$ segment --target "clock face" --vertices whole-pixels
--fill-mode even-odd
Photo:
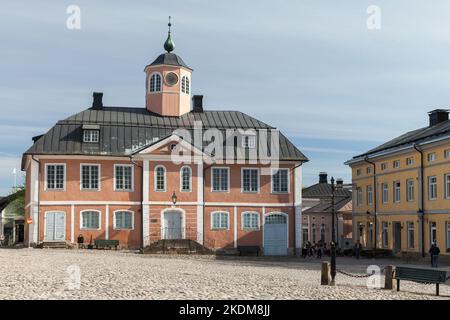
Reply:
[[[168,86],[172,86],[176,84],[177,84],[178,80],[178,75],[172,72],[168,72],[165,77],[165,81]]]

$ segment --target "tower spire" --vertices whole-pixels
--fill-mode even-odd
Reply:
[[[168,36],[164,44],[164,49],[169,53],[174,50],[175,46],[175,45],[171,38],[171,25],[172,27],[171,20],[171,16],[169,16],[168,29]]]

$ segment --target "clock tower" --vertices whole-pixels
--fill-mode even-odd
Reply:
[[[146,74],[146,107],[148,111],[156,113],[163,116],[171,116],[178,117],[191,111],[191,81],[192,69],[188,67],[180,57],[172,52],[175,47],[174,43],[171,38],[171,23],[169,18],[169,28],[167,40],[164,44],[164,48],[166,52],[157,57],[151,64],[146,66],[144,70]]]

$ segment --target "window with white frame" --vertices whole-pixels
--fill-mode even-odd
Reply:
[[[357,206],[362,206],[362,196],[363,198],[362,192],[362,188],[357,188]]]
[[[386,170],[387,168],[387,163],[382,163],[381,166],[381,170]]]
[[[115,211],[114,214],[114,229],[125,229],[129,230],[133,229],[133,212],[129,211]]]
[[[357,169],[356,171],[356,175],[359,176],[361,175],[361,169]]]
[[[369,185],[367,187],[366,193],[367,191],[367,205],[371,205],[373,201],[373,192],[372,187],[373,186]]]
[[[397,160],[393,161],[393,168],[399,168],[400,166],[400,160]]]
[[[275,193],[288,193],[289,187],[289,180],[288,176],[289,172],[289,169],[279,169],[272,172],[272,192]]]
[[[444,156],[446,159],[450,159],[450,149],[448,149],[444,151]]]
[[[214,212],[212,213],[212,217],[211,228],[214,230],[224,230],[229,229],[229,213],[227,212]]]
[[[165,191],[166,189],[166,169],[162,166],[157,166],[155,169],[155,191]]]
[[[430,247],[431,245],[431,244],[437,241],[437,226],[436,222],[431,222],[429,223],[430,227]]]
[[[450,199],[450,174],[446,174],[444,179],[445,181],[445,197],[446,199]]]
[[[81,229],[93,229],[97,230],[100,229],[100,212],[96,211],[85,210],[87,211],[81,211]]]
[[[192,178],[191,169],[190,167],[186,166],[185,166],[181,168],[181,189],[179,190],[187,192],[191,191]]]
[[[256,136],[254,135],[243,135],[242,138],[242,147],[245,148],[254,149],[256,146]]]
[[[83,142],[88,143],[98,143],[99,141],[99,130],[84,130],[83,133]]]
[[[388,185],[387,183],[383,183],[382,186],[382,201],[383,203],[387,203],[389,198],[388,195]]]
[[[436,160],[436,153],[432,152],[434,153],[429,153],[427,156],[428,162],[432,162]]]
[[[81,167],[81,189],[84,190],[99,190],[99,181],[100,169],[100,165],[96,164],[82,164]]]
[[[258,192],[259,184],[259,170],[257,169],[242,169],[242,191],[245,192]]]
[[[302,229],[302,235],[303,243],[307,243],[305,242],[309,241],[309,233],[308,226],[303,226]]]
[[[64,190],[65,188],[65,165],[63,164],[47,164],[46,167],[46,189],[49,190]]]
[[[447,221],[446,224],[446,249],[449,250],[450,248],[450,221]]]
[[[395,181],[397,182],[394,182],[394,202],[400,202],[401,198],[401,183],[399,181]]]
[[[244,212],[242,215],[242,229],[247,230],[258,230],[259,228],[259,213],[255,212]]]
[[[428,192],[429,200],[433,200],[437,199],[437,177],[435,176],[430,176],[432,177],[428,177]]]
[[[156,73],[155,73],[150,76],[149,90],[151,92],[157,92],[161,91],[161,78],[160,74]]]
[[[320,229],[320,239],[322,242],[323,244],[325,241],[325,224],[321,224]]]
[[[315,244],[316,242],[316,225],[314,224],[313,223],[311,227],[312,235],[312,244]]]
[[[406,159],[406,165],[409,166],[413,165],[414,163],[414,158],[410,157]]]
[[[227,168],[212,168],[212,191],[217,192],[227,192],[229,189],[229,169]]]
[[[414,222],[407,222],[407,238],[408,248],[413,249],[415,245],[414,232]]]
[[[382,243],[384,247],[388,247],[388,222],[382,222]]]
[[[120,191],[132,191],[133,189],[133,166],[131,165],[115,165],[115,190]]]
[[[407,182],[407,201],[414,201],[415,197],[415,184],[414,179],[408,179]]]
[[[372,172],[372,168],[371,167],[367,167],[366,169],[366,173],[369,174],[373,173]]]
[[[190,92],[190,84],[189,77],[187,76],[183,76],[182,79],[181,88],[183,93],[189,94]]]

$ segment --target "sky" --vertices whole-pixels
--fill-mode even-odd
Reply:
[[[49,130],[55,123],[91,106],[92,91],[103,91],[105,105],[144,107],[144,67],[162,53],[167,33],[167,16],[172,15],[172,35],[176,46],[175,51],[193,70],[192,93],[204,95],[204,107],[209,110],[239,110],[280,129],[310,160],[304,167],[303,178],[305,186],[317,183],[319,171],[326,171],[331,176],[350,182],[351,172],[344,162],[354,156],[408,131],[426,126],[428,122],[427,112],[436,108],[448,108],[450,101],[450,2],[446,1],[396,0],[342,0],[240,1],[236,0],[218,1],[195,0],[109,1],[92,0],[86,1],[10,1],[0,0],[0,109],[0,196],[8,194],[14,184],[13,168],[17,168],[19,182],[23,180],[20,165],[21,154],[31,146],[31,138]],[[66,12],[68,5],[77,5],[81,11],[80,29],[67,29],[66,22],[70,15]],[[374,17],[371,4],[380,8],[376,29],[368,28]]]

